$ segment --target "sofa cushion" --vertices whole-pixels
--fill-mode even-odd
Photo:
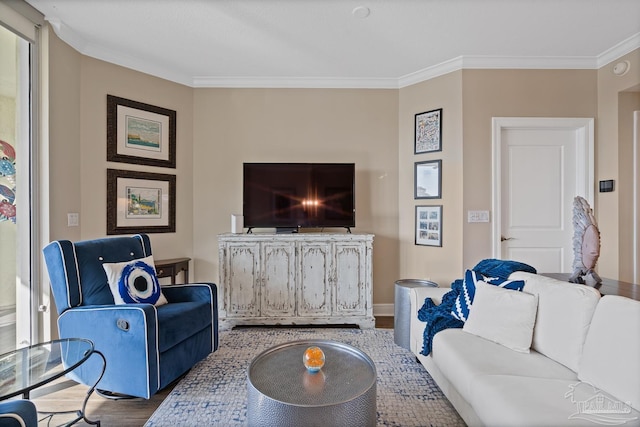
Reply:
[[[601,399],[604,403],[612,401],[612,397],[594,388],[589,384],[563,379],[523,377],[508,375],[486,375],[478,378],[473,384],[470,403],[485,426],[493,426],[591,426],[621,424],[633,420],[637,422],[639,413],[628,407],[621,407],[619,411],[608,412],[606,406],[598,407],[597,399]]]
[[[604,296],[597,305],[584,346],[583,356],[579,366],[578,376],[581,380],[586,381],[616,397],[620,401],[627,402],[635,409],[640,410],[640,302],[619,296]]]
[[[525,280],[524,291],[538,295],[538,309],[531,348],[564,365],[577,372],[587,332],[596,306],[600,298],[600,293],[595,289],[587,286],[565,282],[539,275],[523,272],[516,272],[510,275],[510,279]]]
[[[480,281],[493,285],[514,290],[522,290],[525,284],[523,281],[513,281],[495,277],[485,277],[480,273],[473,270],[466,270],[463,280],[461,293],[457,296],[451,315],[455,318],[464,322],[467,321],[471,307],[473,303],[476,290],[476,284]]]
[[[537,308],[537,296],[532,294],[514,291],[490,285],[480,281],[476,285],[476,292],[473,304],[473,310],[469,313],[469,317],[462,330],[505,346],[515,351],[528,353],[530,349]]]
[[[109,286],[116,304],[141,303],[148,303],[158,306],[168,303],[162,292],[156,273],[154,265],[153,256],[147,256],[147,257],[126,262],[114,263],[104,263],[102,266],[107,276]]]
[[[447,329],[436,334],[434,338],[433,350],[431,354],[438,367],[464,399],[471,403],[472,395],[472,385],[477,378],[486,375],[501,374],[534,377],[565,379],[571,381],[577,381],[577,374],[561,364],[534,351],[527,353],[516,352],[501,345],[471,334],[460,329]]]

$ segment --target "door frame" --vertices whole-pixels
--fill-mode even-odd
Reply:
[[[633,215],[632,213],[633,221],[633,283],[640,283],[640,240],[638,236],[640,232],[640,220],[638,211],[640,210],[640,186],[638,183],[640,179],[640,111],[634,111],[633,138]]]
[[[560,118],[538,117],[493,117],[492,122],[492,208],[493,212],[492,231],[492,254],[494,258],[500,259],[502,254],[501,236],[502,224],[501,212],[502,208],[501,182],[502,176],[501,166],[502,154],[502,131],[510,129],[527,129],[572,130],[576,132],[576,185],[577,195],[586,199],[595,211],[594,200],[595,189],[594,158],[594,118]]]

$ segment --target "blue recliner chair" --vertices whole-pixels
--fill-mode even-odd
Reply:
[[[158,307],[145,303],[115,304],[102,263],[126,262],[151,256],[150,239],[145,233],[134,236],[105,238],[73,243],[67,240],[54,241],[46,246],[43,250],[58,314],[58,330],[61,338],[83,338],[91,340],[96,348],[106,358],[106,370],[97,387],[101,392],[148,398],[174,381],[218,347],[218,314],[216,285],[212,283],[177,285],[162,287],[162,292],[169,303]],[[100,357],[91,357],[68,376],[75,380],[92,387],[99,378],[103,363]]]
[[[20,400],[11,400],[3,402],[0,402],[0,427],[37,427],[38,425],[37,411],[35,406],[31,401],[19,399]]]

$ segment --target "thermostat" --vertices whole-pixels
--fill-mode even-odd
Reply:
[[[604,192],[613,192],[614,190],[614,180],[602,180],[604,181],[599,181],[599,190],[601,193]]]

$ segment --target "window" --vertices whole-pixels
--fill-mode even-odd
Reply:
[[[40,299],[40,280],[33,280],[40,275],[39,237],[40,219],[37,198],[39,194],[37,161],[39,150],[39,60],[39,29],[43,17],[26,3],[0,1],[0,354],[10,350],[37,342],[39,337],[37,309]]]

